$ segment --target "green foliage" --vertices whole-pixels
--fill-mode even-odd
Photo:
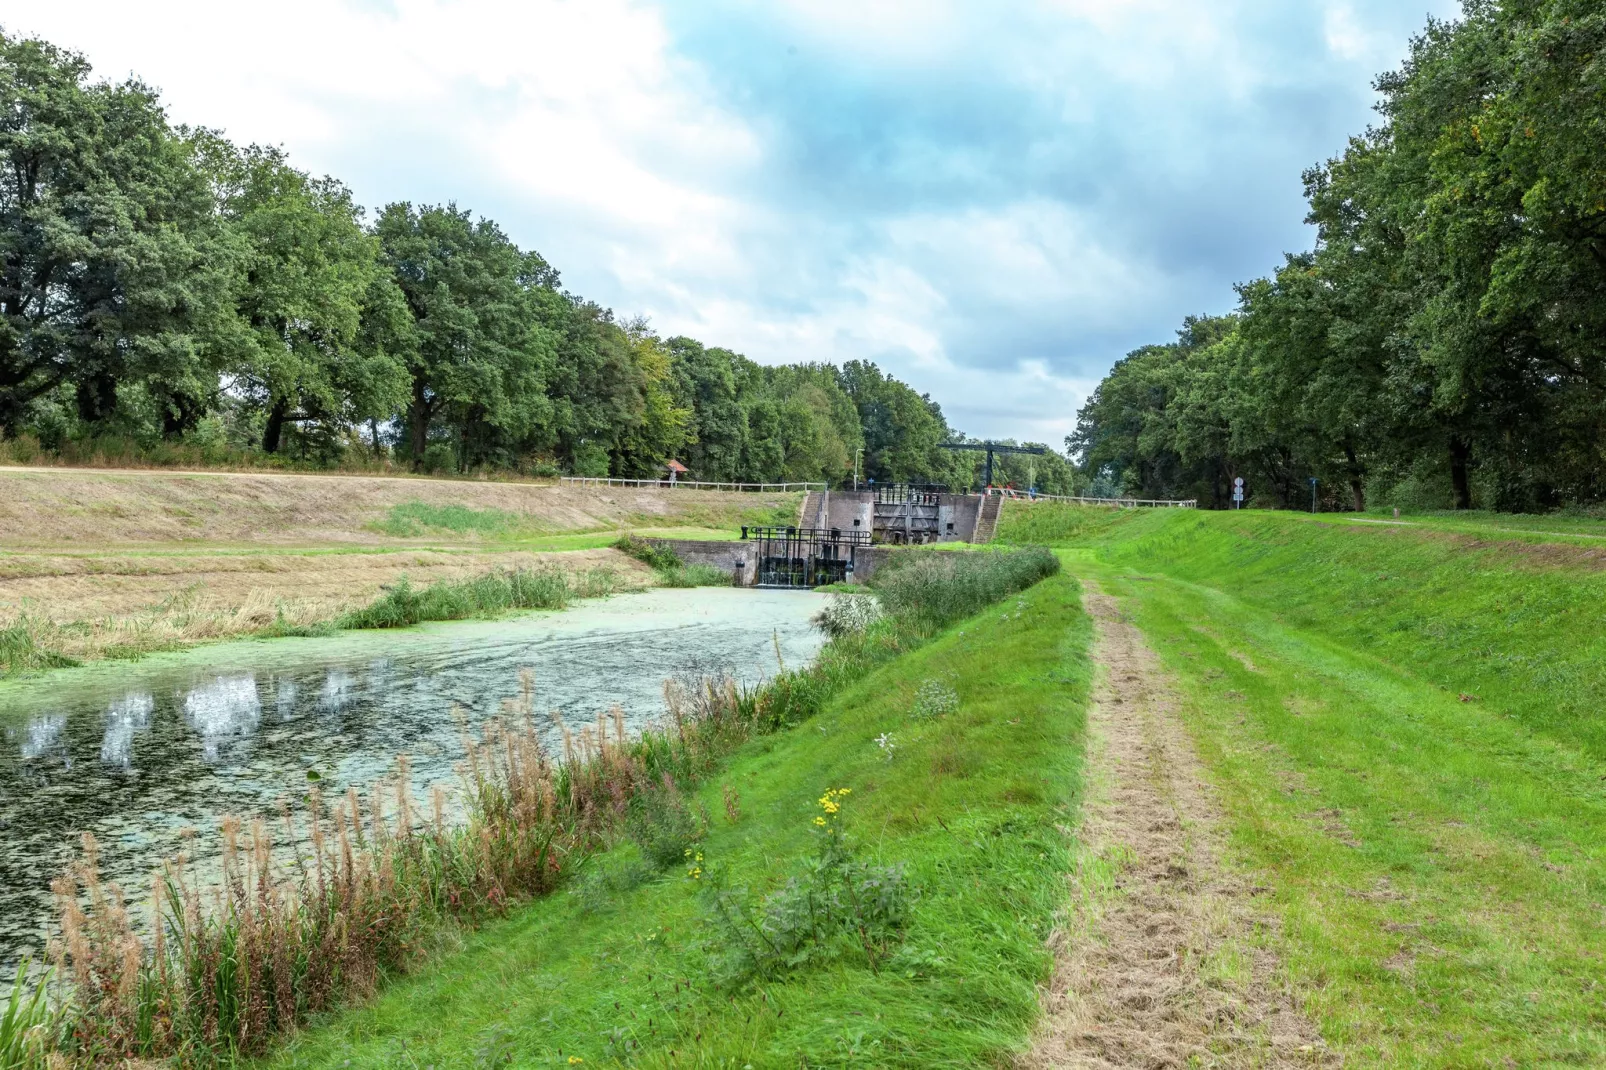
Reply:
[[[491,469],[653,478],[675,457],[708,482],[849,481],[859,449],[873,479],[965,483],[971,464],[935,447],[953,434],[934,402],[869,364],[768,366],[688,338],[660,339],[641,319],[620,323],[611,311],[561,289],[559,273],[536,252],[519,248],[496,225],[454,205],[387,204],[370,223],[340,181],[299,172],[281,149],[233,146],[213,131],[169,128],[156,93],[140,83],[94,84],[84,58],[42,42],[0,37],[0,241],[9,250],[0,283],[0,438],[27,436],[52,456],[96,457],[92,442],[125,437],[152,463],[398,465],[437,475]]]
[[[613,548],[647,565],[656,571],[665,572],[682,567],[682,562],[673,550],[650,542],[632,534],[626,534],[613,543]]]
[[[917,691],[909,715],[913,721],[930,721],[939,720],[958,711],[959,707],[959,696],[950,679],[934,679],[923,682]]]
[[[707,919],[713,935],[709,943],[709,974],[716,985],[739,992],[755,981],[776,981],[795,971],[839,960],[849,949],[862,954],[866,966],[875,974],[905,934],[916,898],[903,865],[878,866],[861,861],[836,820],[849,789],[829,789],[819,802],[826,812],[817,816],[811,832],[817,848],[798,876],[790,877],[781,888],[758,899],[747,889],[726,889],[716,879],[707,881]],[[702,853],[698,853],[688,875],[703,880]]]
[[[843,585],[845,589],[832,592],[826,604],[812,620],[820,629],[833,639],[862,634],[882,616],[881,605],[874,595],[864,593],[855,586]]]
[[[625,833],[638,846],[644,859],[660,871],[684,862],[707,832],[707,819],[694,811],[672,780],[666,778],[660,785],[639,793],[633,801],[625,823]]]
[[[41,629],[37,620],[25,615],[0,628],[0,677],[32,670],[73,666],[77,663],[73,659],[51,651],[41,644],[39,637]]]
[[[786,676],[815,683],[790,690],[796,709],[813,706],[807,724],[749,739],[694,796],[709,811],[722,806],[722,784],[741,788],[741,820],[712,824],[700,844],[705,874],[694,878],[695,856],[664,879],[650,880],[625,857],[597,874],[587,893],[549,898],[484,925],[458,952],[395,981],[375,1000],[301,1033],[274,1056],[272,1066],[312,1068],[383,1062],[401,1050],[421,1065],[466,1065],[492,1028],[514,1038],[513,1065],[620,1064],[639,1066],[796,1065],[800,1051],[813,1063],[906,1067],[1003,1065],[1027,1044],[1052,963],[1046,941],[1060,920],[1074,844],[1059,828],[1076,823],[1082,719],[1090,688],[1089,627],[1069,577],[1056,577],[1022,594],[1006,620],[989,610],[924,645],[889,620],[852,639],[833,641],[811,671]],[[794,896],[776,904],[774,928],[794,934],[793,965],[767,961],[777,979],[752,987],[715,982],[742,970],[726,953],[706,882],[721,879],[754,923],[766,920],[765,901],[792,883],[807,888],[822,849],[808,835],[821,793],[834,784],[853,787],[842,823],[858,883],[826,880],[842,907],[830,912],[832,939],[814,942],[810,906]],[[907,700],[919,681],[952,671],[961,709],[937,722],[910,724]],[[875,901],[868,867],[901,869],[901,895]],[[871,741],[888,730],[900,734],[898,761],[885,763]],[[776,716],[784,690],[778,680],[763,694],[764,717]],[[856,928],[853,896],[864,905],[869,952]]]
[[[1498,4],[1469,1],[1459,22],[1431,22],[1400,69],[1378,78],[1383,123],[1351,139],[1341,154],[1304,175],[1317,245],[1264,278],[1239,286],[1240,308],[1233,316],[1186,320],[1177,343],[1140,348],[1116,365],[1080,413],[1068,445],[1109,489],[1145,497],[1196,498],[1225,509],[1234,477],[1245,478],[1253,503],[1309,509],[1309,478],[1317,479],[1320,508],[1364,510],[1369,500],[1436,508],[1536,511],[1606,498],[1600,460],[1606,439],[1606,291],[1602,284],[1601,234],[1606,226],[1606,177],[1595,163],[1606,109],[1598,59],[1606,48],[1606,17],[1596,5],[1569,0]]]
[[[443,580],[422,589],[414,588],[405,576],[366,607],[348,612],[335,623],[338,628],[363,629],[405,627],[429,620],[455,620],[527,609],[562,609],[574,598],[600,597],[613,592],[613,575],[605,570],[592,570],[574,578],[558,570],[512,569],[462,581]]]
[[[663,586],[673,588],[687,588],[713,586],[730,586],[733,582],[730,574],[717,566],[698,563],[666,570],[659,573],[659,580]]]
[[[46,1066],[47,1041],[54,1019],[47,1001],[49,974],[37,981],[30,978],[30,960],[24,957],[19,964],[6,1002],[0,1009],[0,1070],[43,1070]]]
[[[1059,572],[1061,564],[1054,552],[1042,547],[1025,547],[1017,549],[958,553],[930,551],[907,551],[893,555],[872,577],[871,584],[887,613],[903,626],[926,635]]]
[[[443,531],[458,535],[501,536],[517,530],[523,520],[519,515],[496,509],[478,509],[457,505],[434,505],[419,501],[410,501],[393,506],[383,521],[376,526],[382,533],[396,537],[419,537],[435,531]]]
[[[729,586],[733,578],[724,570],[709,564],[684,564],[676,553],[667,547],[659,546],[631,534],[625,534],[613,544],[614,548],[654,568],[661,586],[673,588],[687,588],[707,586]]]

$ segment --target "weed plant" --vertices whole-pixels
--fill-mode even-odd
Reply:
[[[46,1002],[46,981],[30,983],[31,961],[25,957],[20,963],[9,996],[0,1012],[0,1070],[18,1070],[43,1063],[53,1024],[53,1017]]]
[[[828,789],[811,824],[816,850],[799,875],[790,879],[778,890],[760,898],[745,889],[726,889],[718,879],[707,882],[706,915],[713,936],[708,945],[710,971],[715,982],[728,989],[741,990],[754,980],[775,981],[796,970],[840,959],[845,953],[859,953],[872,972],[877,972],[904,935],[915,896],[902,865],[878,866],[861,861],[838,820],[851,788]],[[694,879],[702,879],[701,866],[693,870]]]
[[[538,902],[463,938],[463,948],[389,987],[378,999],[301,1034],[272,1057],[279,1070],[337,1070],[346,1065],[470,1066],[493,1041],[500,1060],[516,1066],[755,1067],[790,1066],[961,1067],[1011,1065],[1025,1048],[1051,972],[1050,934],[1063,919],[1079,788],[1079,740],[1089,684],[1089,626],[1070,578],[1056,577],[1011,601],[1010,613],[981,612],[927,642],[892,616],[855,636],[830,642],[809,672],[789,674],[765,691],[757,729],[699,788],[684,789],[696,809],[721,809],[729,787],[740,787],[740,808],[713,823],[682,866],[656,871],[628,844],[587,864],[591,889]],[[822,792],[837,785],[853,788],[839,814],[849,855],[817,880]],[[909,721],[910,698],[922,681],[952,673],[960,710],[933,723]],[[746,934],[737,942],[710,915],[717,888],[729,893],[730,922]],[[888,731],[898,736],[897,760],[885,762],[873,740]],[[900,870],[903,882],[863,883],[877,875],[859,867]],[[763,725],[813,717],[790,731],[767,732]]]
[[[698,563],[679,567],[657,573],[662,586],[673,588],[687,588],[713,586],[730,586],[733,580],[726,572],[716,566]]]
[[[851,593],[834,591],[821,611],[813,618],[813,622],[832,639],[862,633],[882,617],[881,605],[874,595],[855,592]]]

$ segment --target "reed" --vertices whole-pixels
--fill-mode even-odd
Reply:
[[[1022,552],[919,556],[880,585],[886,614],[830,641],[810,668],[781,671],[761,688],[743,688],[728,677],[665,681],[666,714],[660,723],[631,738],[618,708],[581,727],[552,715],[562,754],[548,754],[536,724],[534,679],[522,673],[520,692],[472,739],[466,731],[456,791],[434,787],[421,806],[404,756],[388,781],[326,800],[314,786],[297,809],[285,803],[273,818],[223,819],[221,859],[214,874],[203,875],[184,853],[162,866],[141,906],[100,877],[94,838],[84,837],[82,857],[55,884],[61,932],[51,945],[58,996],[50,1008],[28,996],[28,1044],[17,1068],[120,1064],[134,1058],[203,1063],[259,1052],[314,1014],[370,994],[385,976],[416,964],[443,927],[471,923],[553,890],[588,856],[660,812],[679,812],[664,801],[708,778],[734,749],[754,736],[782,730],[816,714],[832,692],[922,641],[933,621],[1023,588],[1058,562],[1050,555]],[[962,594],[922,601],[942,581],[963,586]],[[133,910],[148,911],[149,924],[137,926]]]
[[[423,588],[415,588],[404,577],[367,606],[346,613],[336,621],[336,627],[354,629],[404,627],[430,620],[453,620],[492,615],[519,609],[563,609],[574,599],[605,596],[614,590],[614,573],[602,568],[571,576],[557,569],[514,569],[460,581],[442,581]]]
[[[558,719],[565,756],[556,760],[544,747],[534,718],[534,682],[525,674],[519,695],[474,738],[467,738],[455,799],[437,785],[420,806],[405,757],[386,782],[326,799],[315,786],[296,810],[285,804],[274,819],[226,817],[220,824],[221,859],[208,880],[185,853],[163,865],[140,909],[117,885],[101,881],[94,837],[84,836],[81,858],[54,884],[61,932],[52,944],[56,975],[64,980],[48,1039],[33,1025],[44,1009],[37,992],[22,999],[32,1045],[14,1066],[44,1066],[46,1056],[94,1066],[134,1058],[180,1058],[192,1062],[256,1052],[318,1012],[370,994],[384,975],[410,967],[443,924],[475,921],[552,890],[584,854],[607,846],[651,797],[695,783],[716,767],[723,756],[765,725],[763,694],[724,678],[666,683],[667,715],[659,725],[631,738],[618,708],[588,725],[573,728]],[[458,802],[464,818],[449,822],[446,810]],[[148,925],[136,924],[137,909],[149,911]]]

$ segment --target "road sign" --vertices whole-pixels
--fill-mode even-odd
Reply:
[[[1234,486],[1240,490],[1244,485],[1244,480],[1241,476],[1234,479]]]

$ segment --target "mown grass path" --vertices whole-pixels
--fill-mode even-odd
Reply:
[[[1097,680],[1089,716],[1087,764],[1089,785],[1070,926],[1058,941],[1059,966],[1045,1006],[1045,1019],[1027,1067],[1096,1070],[1149,1066],[1318,1067],[1338,1065],[1312,1023],[1295,1009],[1275,953],[1253,934],[1270,919],[1252,903],[1259,890],[1222,862],[1225,821],[1181,719],[1172,680],[1115,598],[1090,590],[1084,601],[1098,632],[1094,652]]]
[[[1567,1066],[1606,1064],[1606,937],[1602,901],[1606,894],[1606,771],[1588,750],[1467,697],[1212,588],[1146,569],[1140,573],[1073,552],[1074,569],[1120,598],[1177,682],[1180,708],[1225,812],[1231,862],[1266,892],[1258,899],[1279,923],[1258,937],[1279,954],[1305,1011],[1350,1067]]]

